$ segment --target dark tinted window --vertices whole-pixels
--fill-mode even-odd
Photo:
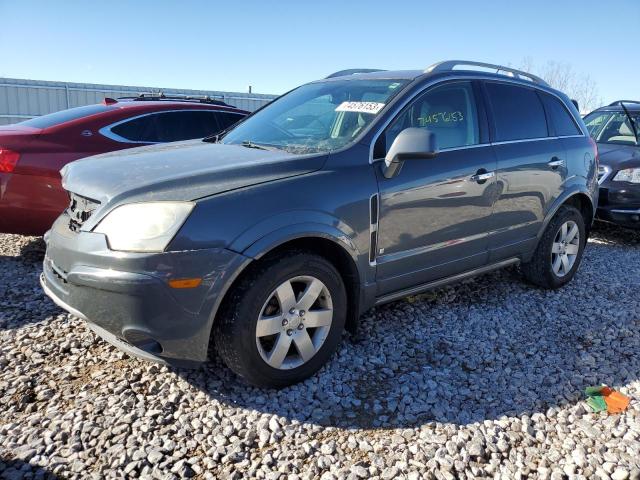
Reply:
[[[560,100],[550,95],[544,93],[540,93],[547,111],[551,119],[555,132],[556,136],[580,135],[581,133],[571,116]]]
[[[467,82],[455,82],[430,89],[407,107],[393,122],[381,137],[380,142],[384,142],[384,146],[376,145],[375,157],[384,156],[399,133],[406,128],[415,127],[428,129],[435,134],[438,148],[443,149],[479,144],[479,134],[475,100],[471,83]]]
[[[22,125],[38,128],[47,128],[84,117],[108,111],[110,107],[98,104],[99,105],[91,105],[73,108],[45,115],[24,121],[19,123]]]
[[[152,120],[153,115],[148,115],[143,117],[133,119],[129,121],[121,123],[111,128],[111,132],[125,139],[132,141],[143,142],[148,141],[147,138],[153,134],[154,139],[156,134],[153,130],[153,118]]]
[[[169,142],[201,138],[218,132],[221,128],[217,121],[217,112],[204,111],[187,111],[163,112],[139,117],[115,126],[111,129],[113,133],[131,141],[142,142]]]
[[[486,84],[493,113],[493,118],[496,130],[496,141],[505,141],[547,137],[548,133],[545,113],[541,102],[535,90],[514,85],[487,82]]]
[[[236,123],[246,116],[238,114],[233,113],[223,112],[219,112],[215,115],[217,115],[219,124],[221,129],[225,129]]]

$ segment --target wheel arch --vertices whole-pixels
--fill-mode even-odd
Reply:
[[[543,223],[542,227],[538,233],[537,238],[539,241],[551,220],[556,214],[560,207],[564,205],[570,205],[578,209],[581,213],[583,217],[587,234],[589,233],[595,214],[595,206],[587,188],[581,188],[577,187],[566,192],[555,200],[553,206],[549,210]]]
[[[225,300],[235,287],[245,276],[250,274],[259,261],[287,250],[291,251],[295,250],[319,255],[333,264],[340,274],[344,282],[347,295],[347,316],[345,328],[352,333],[356,331],[361,310],[361,285],[364,273],[358,268],[359,251],[349,236],[332,226],[316,224],[296,224],[270,233],[257,240],[240,253],[250,260],[234,278],[224,293],[215,314],[212,324],[216,321],[219,312]]]

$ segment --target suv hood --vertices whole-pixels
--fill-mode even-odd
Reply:
[[[243,187],[311,172],[320,169],[326,160],[326,156],[299,156],[280,151],[270,151],[234,145],[214,144],[197,140],[136,148],[93,156],[70,163],[61,170],[64,189],[104,204],[121,202],[161,200],[189,201]]]
[[[618,170],[626,168],[639,167],[640,165],[640,147],[631,145],[615,145],[598,143],[598,149],[600,164],[609,167],[613,170]]]

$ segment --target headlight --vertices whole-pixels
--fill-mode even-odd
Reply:
[[[163,251],[186,219],[195,205],[189,202],[149,202],[128,204],[117,207],[106,215],[94,229],[95,232],[106,235],[109,246],[112,250],[147,252],[159,252]]]
[[[614,177],[613,181],[622,181],[634,183],[640,183],[640,168],[634,168],[621,170]]]

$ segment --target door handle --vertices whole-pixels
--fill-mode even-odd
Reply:
[[[552,169],[556,169],[559,167],[564,167],[566,166],[565,161],[555,156],[548,162],[548,167],[549,165]]]
[[[493,171],[487,171],[484,169],[480,169],[476,174],[470,177],[470,180],[476,182],[480,184],[484,183],[495,176],[495,172]]]

